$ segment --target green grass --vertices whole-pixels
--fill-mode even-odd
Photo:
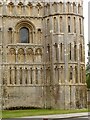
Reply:
[[[88,112],[88,110],[86,109],[70,110],[66,110],[54,109],[32,109],[30,110],[4,110],[2,113],[2,118],[15,118],[28,116],[32,116],[43,115],[47,115],[60,114],[64,114],[73,113],[84,112]]]

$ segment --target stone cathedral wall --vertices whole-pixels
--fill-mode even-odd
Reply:
[[[8,1],[0,2],[0,59],[1,69],[0,74],[1,80],[3,87],[3,109],[7,108],[16,107],[28,107],[51,108],[60,108],[64,109],[79,108],[86,107],[86,94],[85,71],[85,53],[84,44],[83,21],[83,9],[81,1],[77,2],[74,1],[70,2],[65,2],[61,1],[57,2],[32,2],[28,1],[22,2],[16,1]],[[20,37],[20,32],[22,28],[27,28],[24,30],[28,30],[28,41],[25,43],[23,43]]]

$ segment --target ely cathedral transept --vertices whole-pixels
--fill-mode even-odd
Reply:
[[[15,107],[26,107],[49,108],[59,108],[63,109],[82,108],[86,107],[86,95],[85,70],[85,53],[84,42],[83,9],[83,5],[82,0],[77,1],[62,1],[64,0],[56,1],[46,1],[40,0],[42,1],[18,0],[0,0],[0,69],[0,78],[2,86],[3,94],[2,101],[3,99],[3,109]]]

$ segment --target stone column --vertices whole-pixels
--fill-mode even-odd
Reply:
[[[11,69],[11,79],[13,86],[15,83],[15,70],[13,66]]]
[[[71,86],[71,97],[70,95],[71,99],[70,98],[71,102],[70,107],[72,109],[76,108],[76,103],[75,98],[76,100],[75,94],[76,90],[75,86]]]
[[[15,31],[15,43],[19,42],[20,41],[18,36],[19,34],[19,32],[17,31]]]
[[[10,67],[7,67],[7,85],[11,84],[10,83]]]
[[[71,3],[71,13],[73,13],[73,3]]]
[[[40,72],[41,70],[41,85],[43,82],[44,77],[43,74],[43,68],[41,68]]]
[[[38,72],[38,83],[41,84],[41,71],[39,67]]]
[[[75,82],[75,65],[73,68],[73,84],[77,84]]]
[[[71,85],[69,86],[70,85],[65,85],[65,89],[64,87],[65,91],[65,109],[70,109],[71,96]]]
[[[59,83],[57,84],[61,84],[61,72],[60,68],[58,68],[59,76]]]
[[[55,79],[54,84],[56,85],[58,82],[58,70],[57,65],[54,69]]]
[[[70,19],[71,17],[71,33],[73,33],[73,24],[72,20],[73,22],[73,17],[71,15]],[[71,43],[71,45],[72,45],[72,44]]]
[[[26,48],[25,46],[24,53],[24,63],[27,63],[27,55]]]
[[[35,80],[36,76],[35,68],[33,66],[32,72],[32,76],[33,84],[36,84],[36,78]]]
[[[30,82],[31,78],[30,68],[29,66],[27,75],[28,77],[28,84],[31,84],[31,80]]]
[[[15,60],[17,64],[18,62],[18,51],[16,47],[16,57],[15,55],[16,59],[17,60]]]
[[[26,15],[26,11],[25,6],[26,8],[25,3],[22,7],[22,13],[25,17]]]
[[[14,45],[14,30],[12,30],[12,42]]]
[[[57,53],[58,61],[57,61],[59,64],[60,60],[60,53],[59,55],[60,51],[60,47],[58,42],[57,46]],[[58,41],[59,41],[59,35],[58,37]]]
[[[22,84],[25,85],[25,67],[23,67],[22,70]]]
[[[80,83],[80,64],[79,51],[79,42],[77,45],[77,53],[78,65],[78,83]]]
[[[74,53],[75,55],[74,50],[74,42],[73,40],[71,49],[72,53],[71,51],[72,55],[72,60],[74,63]],[[73,39],[74,39],[74,38],[73,37]]]
[[[17,85],[20,85],[20,69],[21,68],[17,67],[17,72],[16,79],[17,83],[16,81]]]
[[[14,29],[14,40],[13,40],[16,45],[17,42],[17,33]]]
[[[60,62],[60,44],[58,44],[58,62]],[[58,37],[58,39],[59,39],[59,38]]]
[[[2,28],[0,28],[0,44],[2,44]]]

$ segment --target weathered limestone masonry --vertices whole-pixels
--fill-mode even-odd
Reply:
[[[87,93],[86,89],[85,76],[85,55],[83,25],[83,5],[81,0],[77,2],[73,0],[69,2],[65,1],[52,2],[40,1],[20,0],[0,0],[0,69],[0,83],[2,83],[3,93],[3,109],[14,107],[29,107],[52,108],[70,109],[75,108],[86,108],[87,97],[86,93]]]

